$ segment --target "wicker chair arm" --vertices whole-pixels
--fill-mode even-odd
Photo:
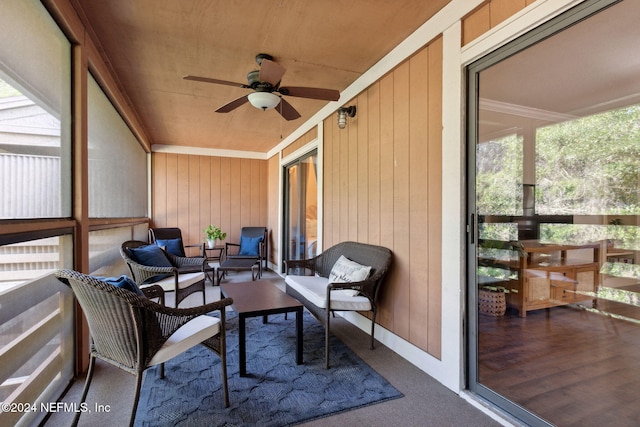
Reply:
[[[161,286],[157,285],[152,285],[143,288],[141,290],[146,297],[150,299],[157,298],[161,299],[160,300],[160,304],[164,305],[164,295],[165,291],[164,290]]]
[[[327,286],[327,291],[329,292],[332,290],[357,290],[363,295],[373,301],[374,297],[374,292],[376,284],[376,280],[369,278],[365,280],[358,282],[334,283],[329,283]]]
[[[136,296],[128,299],[131,304],[137,307],[144,313],[143,317],[149,319],[146,323],[147,327],[144,339],[148,344],[150,349],[157,349],[169,336],[186,323],[195,318],[216,311],[220,311],[220,318],[225,317],[225,308],[233,303],[232,298],[227,298],[214,302],[199,306],[186,308],[175,308],[164,305],[143,297]],[[150,326],[156,323],[158,330]],[[150,351],[155,354],[155,350]]]
[[[185,248],[190,247],[188,248],[192,247],[197,248],[203,248],[201,247],[205,244],[204,243],[201,243],[197,244],[189,244],[183,245]]]
[[[236,252],[239,252],[240,244],[227,242],[225,244],[224,256],[226,257],[228,255],[236,255]],[[235,250],[233,254],[230,253],[229,250],[230,247],[234,247],[239,249]]]
[[[128,300],[141,311],[142,317],[147,320],[144,323],[145,333],[142,337],[145,346],[148,350],[147,359],[150,359],[174,332],[193,319],[210,313],[218,310],[220,311],[221,331],[224,334],[225,322],[225,307],[233,302],[231,299],[225,299],[204,305],[190,308],[172,308],[145,298],[137,297],[138,298]]]
[[[175,275],[179,273],[176,267],[164,267],[148,266],[129,260],[127,263],[132,271],[134,277],[137,284],[140,285],[149,279],[155,276],[162,275]]]
[[[171,263],[176,267],[181,267],[187,265],[198,265],[204,267],[206,258],[202,257],[183,257],[177,256],[167,252],[165,254]]]
[[[220,300],[203,305],[193,307],[181,308],[175,308],[159,304],[149,300],[144,301],[144,307],[155,312],[158,314],[175,317],[186,317],[191,318],[207,314],[214,311],[223,310],[234,302],[232,298],[225,298]]]

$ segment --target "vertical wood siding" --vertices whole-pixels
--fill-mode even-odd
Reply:
[[[294,152],[298,149],[317,138],[317,127],[314,127],[311,129],[295,141],[290,144],[282,150],[282,157],[284,158]]]
[[[441,279],[442,143],[442,42],[440,37],[410,58],[344,106],[357,105],[357,114],[342,131],[336,126],[336,113],[324,121],[324,248],[342,241],[353,240],[385,246],[394,251],[394,266],[382,292],[378,323],[436,357],[441,357]]]
[[[152,158],[152,227],[180,227],[186,244],[204,242],[203,229],[209,224],[220,226],[227,234],[226,242],[238,242],[241,226],[267,226],[267,161],[263,160],[229,158],[161,153],[153,153]]]
[[[535,0],[488,0],[462,20],[462,46],[466,45],[487,31],[496,26],[529,5],[535,2]]]

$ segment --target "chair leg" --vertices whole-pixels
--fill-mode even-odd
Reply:
[[[371,330],[370,345],[370,349],[373,350],[374,348],[374,337],[375,319],[375,313],[373,316]]]
[[[131,414],[129,426],[133,427],[135,419],[141,388],[143,376],[143,372],[138,372],[136,375],[136,387],[134,399],[133,406]]]
[[[227,374],[226,348],[225,337],[221,335],[220,344],[221,371],[222,377],[222,381],[224,400],[224,404],[227,408],[230,406],[229,399],[228,383]]]
[[[90,361],[84,386],[81,398],[80,404],[84,403],[86,399],[92,378],[94,370],[95,364],[95,358],[92,354],[90,357]],[[74,427],[78,424],[81,411],[77,411],[74,417],[72,424]]]
[[[329,343],[330,337],[330,316],[331,318],[330,310],[327,310],[326,313],[325,335],[325,369],[329,369],[329,351],[330,347]]]

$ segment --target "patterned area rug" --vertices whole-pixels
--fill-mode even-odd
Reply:
[[[229,382],[230,407],[224,409],[219,358],[202,346],[197,346],[165,364],[165,379],[159,379],[158,366],[148,370],[143,384],[136,420],[136,426],[287,426],[404,396],[335,337],[331,341],[331,369],[324,369],[324,328],[305,310],[304,321],[304,365],[295,365],[295,314],[285,320],[283,315],[270,315],[268,324],[262,324],[262,317],[247,319],[247,377],[238,376],[238,341],[237,316],[232,312],[228,313],[227,330],[227,358]]]

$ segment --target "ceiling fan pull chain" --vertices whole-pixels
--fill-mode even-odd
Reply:
[[[283,136],[283,129],[282,120],[280,120],[280,138],[282,142]],[[282,102],[281,101],[279,106],[280,108],[280,114],[282,117]]]

